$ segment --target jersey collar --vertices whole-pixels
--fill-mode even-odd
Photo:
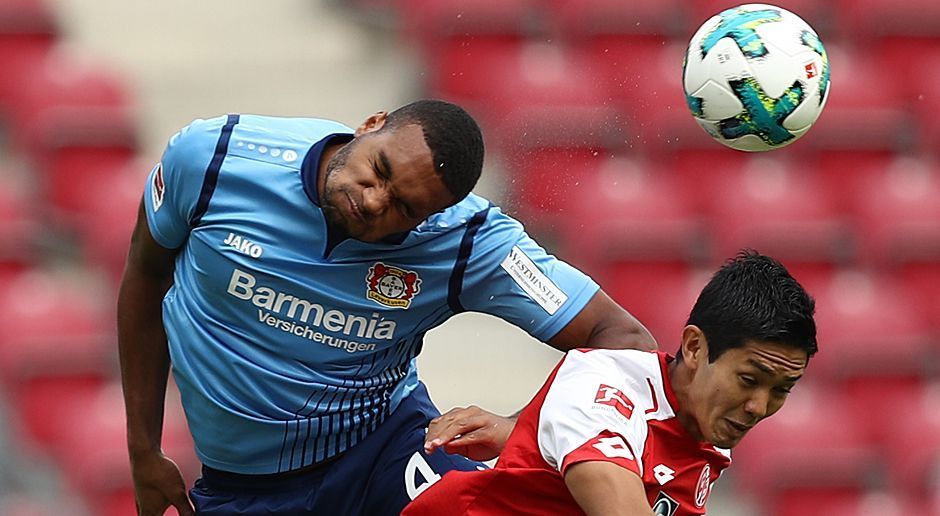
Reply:
[[[355,138],[355,135],[351,133],[333,133],[316,142],[308,151],[303,161],[301,168],[301,174],[304,190],[309,199],[316,205],[320,207],[320,200],[317,185],[318,184],[320,164],[323,153],[327,146],[336,143],[347,143]]]
[[[320,201],[318,187],[320,164],[324,150],[330,145],[337,143],[348,143],[354,139],[355,135],[351,133],[333,133],[320,140],[311,147],[304,159],[301,168],[301,174],[304,191],[308,197],[316,206],[320,207]],[[405,241],[410,231],[391,235],[382,240],[384,244],[400,245]],[[346,239],[337,235],[330,235],[328,238],[327,255],[334,247]]]

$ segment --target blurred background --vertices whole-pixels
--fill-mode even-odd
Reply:
[[[125,447],[114,321],[116,290],[144,179],[169,136],[193,119],[235,112],[332,118],[354,126],[371,113],[426,96],[461,102],[481,121],[489,148],[484,179],[477,190],[520,219],[547,249],[582,268],[653,331],[664,350],[673,352],[691,304],[713,270],[743,246],[780,258],[817,299],[820,353],[781,413],[754,430],[735,452],[735,464],[716,486],[708,507],[713,515],[849,515],[940,514],[940,166],[940,4],[933,0],[815,0],[778,1],[808,21],[819,33],[832,61],[832,93],[821,119],[805,138],[782,150],[753,156],[723,148],[697,127],[684,103],[680,63],[689,37],[706,18],[736,3],[719,0],[275,0],[261,1],[0,0],[0,515],[133,515],[133,496]],[[429,334],[419,367],[440,409],[473,403],[506,415],[523,407],[561,355],[490,316],[463,314]],[[164,444],[191,484],[199,472],[173,386],[168,396]]]

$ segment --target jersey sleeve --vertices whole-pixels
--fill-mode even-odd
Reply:
[[[563,475],[568,467],[579,462],[592,461],[612,462],[642,477],[643,466],[642,461],[648,430],[645,412],[649,405],[649,394],[643,392],[605,359],[605,350],[592,350],[585,352],[575,350],[568,353],[547,394],[540,411],[538,427],[538,446],[543,458]]]
[[[497,208],[491,207],[485,220],[476,233],[463,280],[460,302],[465,309],[495,315],[523,329],[539,340],[546,341],[554,336],[578,314],[600,287],[582,272],[547,252],[529,237],[519,222],[505,215]]]
[[[155,241],[165,248],[174,249],[182,245],[191,230],[190,221],[199,199],[207,169],[212,159],[226,116],[207,120],[196,120],[171,137],[160,161],[149,174],[146,189],[143,195],[148,224]]]

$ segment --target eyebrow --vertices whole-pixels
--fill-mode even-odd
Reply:
[[[774,371],[768,366],[764,364],[753,359],[749,359],[748,362],[756,368],[761,371],[769,375],[774,375]],[[788,376],[784,377],[784,380],[794,382],[798,380],[802,377],[802,374],[794,376]]]

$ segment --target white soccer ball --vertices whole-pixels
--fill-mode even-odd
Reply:
[[[744,151],[766,151],[789,145],[808,131],[821,113],[829,94],[830,68],[826,52],[816,32],[798,16],[780,7],[762,4],[748,4],[726,10],[706,21],[692,37],[683,66],[683,84],[688,105],[698,123],[715,139],[732,148]]]

